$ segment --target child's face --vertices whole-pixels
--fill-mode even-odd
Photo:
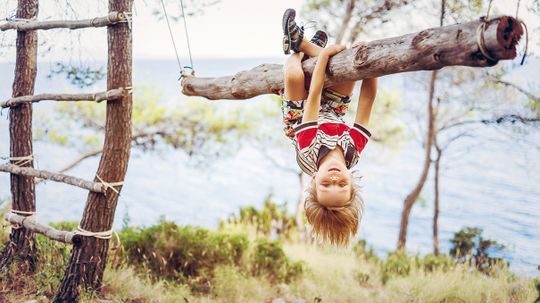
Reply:
[[[321,164],[317,172],[313,177],[315,182],[317,198],[318,202],[324,206],[329,207],[340,207],[345,205],[351,199],[352,185],[352,177],[351,173],[342,161],[328,161]]]

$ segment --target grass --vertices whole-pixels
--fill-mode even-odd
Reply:
[[[109,264],[104,276],[101,294],[83,293],[80,301],[84,303],[95,303],[102,299],[118,302],[174,302],[205,303],[252,302],[344,302],[406,302],[410,303],[423,302],[449,303],[454,302],[497,302],[528,303],[536,301],[539,294],[535,287],[540,287],[540,280],[517,276],[504,267],[496,268],[487,275],[454,262],[449,267],[447,259],[438,259],[443,266],[433,266],[434,258],[396,255],[383,261],[362,248],[343,249],[288,242],[270,246],[264,246],[266,250],[259,250],[262,258],[267,250],[270,257],[282,250],[289,263],[302,264],[301,274],[296,273],[289,279],[278,279],[271,275],[261,274],[253,270],[252,248],[260,244],[249,236],[249,245],[242,260],[235,262],[223,262],[224,258],[215,258],[214,265],[209,264],[210,271],[201,276],[194,275],[188,279],[163,279],[144,264],[128,262],[126,253],[110,255]],[[63,274],[62,270],[69,254],[62,246],[40,237],[39,242],[42,261],[35,276],[14,276],[4,272],[0,274],[0,297],[11,302],[23,302],[27,300],[38,300],[35,302],[49,302]],[[5,224],[0,234],[1,246],[7,242],[7,229]],[[209,239],[216,237],[210,230]],[[181,232],[183,228],[174,228],[175,232]],[[204,287],[197,287],[197,283],[204,283]],[[272,264],[263,263],[266,267]]]

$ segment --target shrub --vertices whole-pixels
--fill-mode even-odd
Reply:
[[[289,260],[289,259],[285,254],[280,243],[276,241],[270,241],[263,239],[259,239],[255,244],[251,256],[250,261],[252,269],[252,274],[257,275],[262,275],[268,277],[271,282],[289,282],[300,276],[304,271],[304,264],[301,262],[294,262]]]
[[[366,245],[366,240],[362,239],[361,238],[358,242],[353,245],[352,249],[356,256],[366,261],[372,262],[375,263],[379,263],[381,262],[380,258],[376,255],[373,248],[369,246],[369,249],[366,248],[367,244]]]
[[[233,235],[216,232],[210,232],[204,229],[190,226],[180,227],[171,222],[162,221],[157,225],[144,229],[137,230],[132,228],[124,230],[120,233],[122,244],[128,257],[128,262],[135,265],[143,265],[154,279],[173,279],[182,282],[197,282],[190,285],[203,285],[210,280],[213,269],[219,265],[238,265],[248,247],[248,239],[242,235]]]
[[[484,239],[482,236],[482,229],[470,227],[466,227],[455,233],[453,238],[451,239],[452,247],[450,250],[450,255],[461,263],[467,263],[479,271],[489,275],[493,273],[499,269],[508,267],[508,263],[504,259],[490,256],[490,254],[502,251],[505,247],[494,240]]]
[[[287,203],[277,204],[273,201],[272,195],[270,195],[265,199],[262,210],[255,209],[253,206],[241,207],[238,214],[232,214],[225,220],[220,221],[220,229],[224,229],[228,225],[243,225],[254,226],[257,233],[267,238],[271,238],[274,234],[277,238],[284,239],[291,239],[296,229],[296,222],[294,216],[289,214],[287,210]]]
[[[455,260],[448,255],[444,254],[440,254],[437,256],[433,254],[427,254],[423,259],[417,258],[418,263],[417,266],[427,272],[431,272],[439,270],[445,272],[455,268],[457,264]]]
[[[386,261],[381,263],[381,275],[382,283],[384,284],[391,278],[397,276],[408,276],[411,270],[413,262],[412,258],[406,255],[406,253],[400,252],[394,252],[388,254]]]

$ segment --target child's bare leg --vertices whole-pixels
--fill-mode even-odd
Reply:
[[[355,81],[350,81],[352,82],[343,82],[327,88],[329,88],[334,91],[340,94],[349,96],[352,95],[353,90],[356,83]]]
[[[313,43],[308,40],[304,39],[303,38],[299,48],[300,51],[303,52],[310,57],[317,57],[323,48]]]
[[[301,60],[303,56],[303,53],[295,53],[290,56],[285,65],[284,74],[284,99],[292,101],[306,100],[307,94],[305,88],[305,78],[303,68],[302,70]]]

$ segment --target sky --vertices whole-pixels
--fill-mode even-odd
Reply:
[[[254,57],[278,57],[283,56],[281,48],[281,20],[284,9],[291,7],[300,10],[307,0],[221,0],[217,4],[204,8],[204,12],[195,16],[190,16],[186,19],[193,58]],[[175,54],[165,19],[160,21],[152,15],[153,9],[160,8],[158,0],[135,0],[133,32],[134,49],[133,54],[134,60],[155,59],[175,59]],[[79,30],[80,37],[70,36],[68,30],[39,31],[39,40],[55,46],[54,51],[45,55],[42,59],[53,61],[63,58],[74,60],[85,58],[92,60],[106,60],[106,29],[100,28]],[[78,14],[77,18],[82,19],[105,15],[107,10],[107,1],[70,0],[67,7],[64,0],[41,0],[39,20],[62,19],[61,12],[68,12],[73,8]],[[184,66],[188,55],[183,22],[171,22],[173,34]],[[499,12],[510,15],[515,15],[516,0],[495,0],[493,4],[492,12]],[[0,61],[14,61],[14,46],[5,48],[5,43],[15,40],[14,33],[0,33],[0,42],[7,55],[0,55]],[[540,27],[540,20],[527,12],[527,8],[533,0],[521,0],[520,16],[527,22],[530,29]],[[0,4],[0,16],[10,16],[14,11],[17,1],[9,0]],[[171,15],[179,10],[181,0],[164,0]],[[395,28],[396,35],[404,34],[413,31],[408,28]],[[437,26],[425,18],[417,18],[419,22],[425,22],[426,27]],[[84,45],[83,50],[74,47],[80,44]],[[530,45],[530,49],[535,49],[538,45]],[[377,36],[373,39],[386,38]],[[189,5],[189,0],[183,1]]]

